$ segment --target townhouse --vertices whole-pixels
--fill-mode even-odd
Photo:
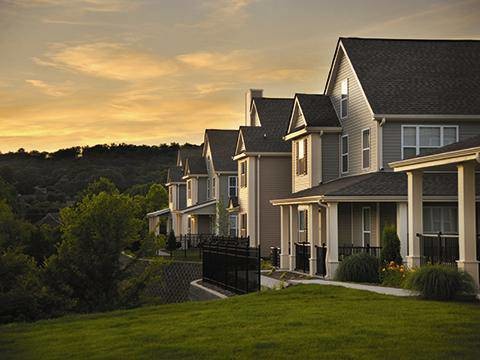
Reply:
[[[420,265],[422,253],[419,243],[422,236],[440,232],[458,240],[459,226],[459,214],[457,204],[457,172],[455,168],[441,166],[414,175],[391,171],[390,163],[428,154],[442,147],[471,137],[480,133],[480,41],[407,40],[339,38],[323,95],[296,94],[289,125],[284,138],[291,146],[291,195],[274,199],[271,204],[280,207],[281,268],[298,269],[301,255],[308,254],[307,271],[332,277],[341,259],[343,245],[363,247],[380,245],[381,230],[388,224],[395,225],[400,239],[402,256],[411,267]],[[422,189],[421,206],[408,206],[408,189]],[[478,281],[478,263],[468,268]],[[475,239],[468,239],[469,249],[476,252]],[[319,260],[324,249],[326,245],[326,261],[323,265]],[[469,259],[476,258],[476,254],[469,254]]]

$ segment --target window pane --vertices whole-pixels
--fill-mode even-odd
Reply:
[[[420,130],[420,146],[439,146],[441,145],[440,136],[440,128],[438,127],[421,127]]]
[[[346,95],[342,95],[341,104],[341,118],[344,118],[348,116],[348,98]]]
[[[404,148],[403,151],[403,158],[406,159],[411,158],[416,156],[416,149],[414,148]]]
[[[365,208],[364,210],[363,208],[363,230],[366,231],[370,231],[371,229],[371,225],[370,210],[369,208]]]
[[[341,86],[341,94],[344,95],[348,95],[348,79],[346,79],[342,81]]]
[[[370,150],[363,150],[363,168],[369,168],[370,166]]]
[[[300,159],[304,158],[304,150],[303,141],[297,143],[298,145],[298,158]]]
[[[346,136],[344,137],[342,137],[342,154],[344,154],[348,153],[348,137]]]
[[[362,137],[363,138],[362,145],[363,149],[369,148],[370,146],[370,132],[371,131],[367,130],[363,132]]]
[[[403,142],[404,146],[416,146],[416,128],[414,127],[404,127],[403,130],[403,138],[404,136]]]
[[[452,143],[457,142],[457,128],[455,127],[444,127],[443,133],[444,139],[444,145],[447,145]]]
[[[424,232],[429,233],[433,232],[432,217],[432,211],[431,207],[424,207],[423,212],[423,222]]]
[[[342,172],[347,172],[348,170],[348,155],[343,155],[342,158]]]

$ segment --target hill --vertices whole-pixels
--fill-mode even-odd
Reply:
[[[245,358],[291,359],[326,358],[383,359],[387,358],[402,359],[449,359],[454,358],[477,359],[480,340],[480,308],[477,304],[436,302],[388,296],[330,286],[302,285],[279,291],[269,291],[217,301],[156,306],[101,314],[74,316],[28,324],[11,324],[0,327],[0,353],[3,359],[125,358],[206,359]]]

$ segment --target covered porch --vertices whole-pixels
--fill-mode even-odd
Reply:
[[[215,200],[211,200],[188,207],[182,210],[182,215],[184,220],[182,226],[182,230],[181,234],[213,234],[215,229],[216,202]]]
[[[428,246],[428,239],[433,245],[434,241],[424,233],[425,227],[423,223],[425,219],[424,179],[426,175],[425,171],[431,171],[449,169],[455,169],[457,180],[456,188],[457,198],[457,233],[448,240],[446,234],[438,234],[438,241],[440,250],[436,255],[444,262],[456,264],[458,268],[467,272],[472,276],[478,287],[479,283],[479,260],[477,250],[478,245],[477,224],[478,220],[477,209],[476,178],[480,156],[480,136],[446,146],[431,154],[389,164],[397,172],[406,172],[408,181],[408,237],[409,241],[407,261],[408,265],[412,267],[420,266],[425,260],[425,253]],[[440,178],[445,174],[436,174]]]

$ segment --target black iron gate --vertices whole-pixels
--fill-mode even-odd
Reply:
[[[321,245],[323,246],[314,246],[316,247],[317,267],[317,275],[324,276],[326,276],[326,255],[327,249],[325,244]]]
[[[306,242],[301,242],[299,243],[295,243],[295,270],[301,271],[307,273],[309,272],[310,268],[309,264],[310,254],[310,243]]]

